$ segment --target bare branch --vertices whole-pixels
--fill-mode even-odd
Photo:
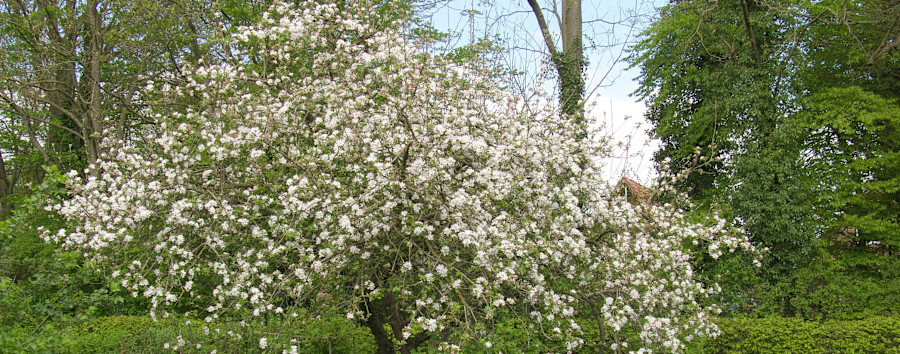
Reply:
[[[547,24],[540,6],[537,4],[536,0],[527,0],[530,6],[538,21],[539,26],[543,36],[546,44],[552,57],[558,53],[554,44],[552,38],[549,28]]]
[[[8,97],[5,95],[0,95],[0,97],[9,104],[21,115],[40,122],[45,123],[64,130],[69,132],[81,138],[81,133],[78,132],[70,128],[66,127],[45,119],[29,115],[24,110]],[[44,103],[52,104],[53,103],[43,99],[37,100]],[[66,115],[71,114],[72,113],[66,110]]]

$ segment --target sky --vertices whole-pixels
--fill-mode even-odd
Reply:
[[[664,0],[627,0],[613,1],[582,0],[585,42],[585,56],[589,63],[586,73],[587,83],[587,113],[597,121],[604,133],[612,137],[612,156],[602,159],[606,166],[603,174],[609,183],[616,183],[623,175],[648,185],[655,175],[651,158],[659,145],[646,134],[650,125],[644,118],[645,104],[629,94],[639,88],[635,79],[640,72],[636,69],[629,69],[623,59],[628,53],[624,50],[636,41],[639,34],[656,15],[655,8],[665,4]],[[451,33],[451,46],[467,44],[487,33],[495,34],[507,51],[499,61],[524,73],[519,80],[524,85],[532,86],[539,81],[541,69],[547,70],[545,45],[535,18],[526,0],[491,1],[479,0],[437,0],[435,6],[424,13],[436,29]],[[545,7],[544,15],[553,34],[559,44],[558,23],[550,8],[555,0],[538,0]],[[553,90],[552,83],[543,84],[549,90]]]

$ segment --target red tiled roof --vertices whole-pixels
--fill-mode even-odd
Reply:
[[[636,182],[632,180],[627,177],[623,177],[616,186],[616,190],[620,190],[622,188],[626,188],[626,196],[629,202],[649,203],[651,198],[651,191],[647,188]]]

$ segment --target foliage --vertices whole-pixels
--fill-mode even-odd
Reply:
[[[0,222],[0,247],[2,247],[2,274],[15,279],[27,279],[42,260],[50,258],[54,248],[39,238],[42,228],[62,228],[65,222],[57,214],[45,211],[44,207],[66,195],[65,178],[54,166],[45,168],[46,177],[42,183],[34,186],[28,195],[22,198],[16,211],[11,217]]]
[[[305,317],[274,319],[269,324],[247,327],[235,322],[226,323],[221,334],[211,336],[204,333],[207,329],[202,321],[187,322],[183,317],[154,320],[148,316],[118,316],[100,317],[68,323],[49,323],[37,331],[18,326],[4,326],[0,332],[0,353],[37,352],[70,353],[110,353],[114,352],[145,353],[157,352],[167,346],[180,352],[208,353],[212,350],[221,353],[272,352],[301,352],[305,353],[354,352],[369,353],[375,350],[374,341],[366,328],[340,315],[319,318]],[[270,336],[267,351],[260,351],[257,334]],[[227,331],[238,333],[240,337],[227,336]]]
[[[771,307],[783,315],[790,315],[809,320],[840,319],[861,319],[874,316],[898,314],[896,304],[899,299],[900,283],[894,274],[877,275],[867,272],[860,272],[856,269],[842,266],[842,263],[825,258],[830,256],[823,252],[823,259],[819,259],[805,267],[800,267],[788,278],[777,284],[767,300]],[[886,262],[885,265],[897,270],[896,260],[891,264]]]
[[[640,79],[641,85],[636,94],[648,101],[647,119],[653,124],[652,134],[663,142],[654,159],[664,162],[676,173],[687,172],[688,176],[678,187],[687,192],[698,205],[726,204],[733,223],[747,231],[752,241],[771,249],[764,266],[769,279],[788,273],[793,264],[804,261],[814,246],[815,225],[813,200],[805,196],[814,195],[815,189],[797,169],[803,166],[800,157],[803,135],[785,116],[794,109],[795,80],[788,79],[792,47],[786,43],[801,24],[797,18],[776,10],[763,1],[748,0],[729,2],[699,0],[674,2],[659,9],[661,17],[646,30],[640,43],[634,47],[629,60],[641,69]],[[698,153],[711,160],[697,167],[693,158]]]
[[[816,236],[823,228],[821,220],[816,215],[820,185],[803,170],[802,147],[798,142],[803,138],[803,130],[790,123],[780,123],[781,128],[769,134],[764,140],[747,144],[745,151],[734,158],[730,180],[736,183],[721,187],[722,196],[718,197],[724,203],[729,204],[735,221],[753,240],[768,249],[762,276],[762,280],[773,281],[791,274],[797,266],[811,261],[815,248],[820,246]]]
[[[900,100],[886,98],[857,86],[830,88],[810,96],[802,117],[805,123],[816,129],[808,138],[808,148],[817,152],[811,160],[816,170],[822,175],[821,179],[834,188],[822,198],[834,209],[843,211],[833,220],[827,237],[842,239],[834,244],[844,259],[850,264],[866,266],[861,263],[876,262],[885,257],[871,257],[875,253],[897,254],[896,248],[900,246],[900,190]]]
[[[36,333],[30,329],[21,327],[12,327],[2,326],[0,329],[0,353],[21,353],[25,352],[32,353],[53,353],[61,347],[59,337],[52,335],[45,335],[42,333]]]
[[[491,340],[496,316],[506,311],[540,324],[549,337],[565,342],[569,351],[583,344],[582,327],[572,319],[584,304],[595,304],[602,323],[614,332],[634,330],[639,334],[630,347],[680,349],[686,337],[716,334],[707,309],[697,302],[708,290],[696,280],[682,244],[692,242],[715,258],[730,248],[753,248],[712,214],[705,225],[691,222],[673,205],[633,206],[601,189],[599,166],[586,162],[605,149],[539,101],[524,101],[499,89],[501,83],[426,54],[398,31],[374,26],[381,18],[364,3],[347,2],[339,9],[334,5],[273,6],[258,26],[245,28],[231,37],[237,58],[248,52],[261,53],[261,60],[181,68],[186,78],[158,88],[175,102],[197,102],[185,107],[155,106],[157,123],[147,129],[140,145],[107,139],[98,177],[71,176],[72,198],[52,207],[74,226],[48,232],[46,236],[70,249],[79,249],[133,295],[147,298],[157,319],[175,311],[202,318],[212,326],[226,318],[258,322],[307,307],[366,321],[381,351],[409,351],[432,339],[446,349]]]
[[[654,125],[652,134],[662,142],[662,147],[654,156],[659,163],[668,159],[670,168],[677,172],[692,169],[692,158],[698,149],[702,156],[713,158],[712,162],[692,171],[681,187],[698,200],[711,197],[719,179],[729,173],[729,157],[740,151],[741,143],[749,143],[772,131],[780,88],[776,82],[777,78],[761,60],[777,54],[780,32],[773,25],[778,22],[789,24],[791,20],[772,16],[753,1],[722,2],[702,1],[676,1],[659,9],[660,17],[645,32],[628,59],[633,65],[641,67],[640,86],[636,94],[648,101],[647,119]],[[766,33],[766,41],[760,42],[747,31]],[[754,4],[745,11],[744,7],[748,2]]]
[[[716,338],[704,339],[691,344],[688,350],[694,353],[743,353],[752,352],[829,353],[900,353],[900,317],[873,317],[861,320],[804,321],[798,318],[776,318],[752,319],[745,318],[719,319],[717,323],[724,333]]]
[[[859,300],[877,302],[871,287],[894,288],[889,278],[882,277],[880,272],[896,273],[895,249],[900,211],[898,124],[900,120],[898,56],[896,17],[900,14],[900,4],[887,1],[786,1],[746,0],[731,2],[699,0],[673,2],[660,9],[660,18],[647,30],[629,60],[641,70],[641,87],[635,94],[649,100],[648,118],[654,125],[652,133],[664,143],[656,159],[675,161],[674,170],[690,172],[681,188],[701,206],[725,205],[727,218],[747,232],[753,243],[770,249],[762,274],[750,275],[743,269],[699,265],[714,282],[719,275],[741,281],[726,283],[726,293],[735,293],[735,303],[756,301],[783,315],[817,316],[813,308],[845,317],[844,305],[866,315],[881,305],[869,307],[857,302],[822,304],[824,287],[837,291],[830,301],[840,301],[838,283],[861,291]],[[700,151],[716,162],[696,166],[688,157],[692,151]],[[809,292],[789,290],[790,283],[809,285]],[[783,300],[779,305],[765,300],[767,290]],[[823,262],[811,267],[797,266],[811,262]],[[811,279],[828,286],[808,284]],[[832,278],[825,269],[836,269]]]
[[[476,343],[463,348],[463,352],[518,353],[556,353],[567,352],[566,343],[561,340],[548,336],[544,328],[538,323],[519,318],[507,318],[497,322],[496,330],[489,343]],[[591,318],[589,313],[583,313],[575,320],[582,328],[585,342],[579,350],[587,352],[597,352],[606,351],[609,347],[618,348],[613,352],[627,352],[630,344],[641,343],[640,334],[640,328],[631,327],[618,331],[607,325],[601,331],[595,320]]]
[[[707,270],[724,291],[713,296],[708,300],[721,304],[724,317],[793,317],[813,321],[836,320],[855,320],[878,316],[892,316],[898,314],[896,305],[900,299],[900,282],[897,277],[898,261],[895,257],[879,257],[880,271],[850,266],[824,248],[819,248],[810,262],[798,266],[788,275],[780,278],[775,282],[763,281],[761,272],[750,267],[745,255],[735,255],[721,259],[713,269]]]
[[[45,322],[54,320],[63,321],[68,318],[85,318],[122,304],[123,299],[110,293],[103,280],[92,266],[84,261],[77,252],[66,252],[57,249],[40,238],[43,228],[59,228],[66,224],[58,214],[43,209],[66,194],[65,177],[53,168],[48,168],[45,182],[35,187],[32,193],[23,200],[10,218],[0,223],[0,254],[2,261],[0,273],[0,324],[22,326],[36,332]]]
[[[303,352],[315,353],[344,352],[348,353],[353,352],[371,353],[377,350],[372,333],[356,321],[350,320],[340,314],[309,319],[292,327],[291,331],[297,338],[295,343],[299,348],[303,348]]]
[[[67,329],[60,330],[61,343],[66,348],[62,353],[118,352],[122,347],[127,352],[154,352],[166,346],[179,351],[194,352],[208,352],[214,349],[220,353],[266,352],[259,349],[258,336],[268,336],[268,352],[295,351],[306,353],[328,353],[330,346],[332,352],[359,352],[366,353],[375,351],[373,338],[367,329],[339,315],[320,318],[303,317],[275,319],[267,325],[244,327],[234,321],[221,327],[222,333],[215,335],[204,334],[208,329],[202,321],[187,322],[184,318],[174,318],[154,320],[148,316],[123,316],[101,317]],[[240,338],[227,335],[228,331],[240,334]]]
[[[66,196],[65,179],[54,167],[46,168],[46,179],[19,203],[12,216],[0,223],[0,260],[3,266],[0,270],[0,352],[7,353],[32,352],[37,353],[82,352],[76,348],[97,348],[106,342],[112,343],[104,352],[117,351],[120,340],[102,341],[95,337],[86,336],[82,346],[76,345],[65,331],[76,327],[81,323],[104,315],[146,313],[149,304],[141,299],[134,299],[116,291],[117,285],[108,283],[91,262],[87,262],[78,252],[61,250],[39,238],[41,227],[50,228],[64,227],[65,222],[58,214],[45,210],[46,205]]]

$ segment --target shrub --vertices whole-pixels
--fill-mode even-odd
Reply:
[[[900,317],[883,317],[877,316],[859,320],[836,320],[820,322],[803,320],[798,318],[773,318],[753,319],[745,318],[719,319],[717,323],[722,331],[721,335],[716,338],[705,338],[690,344],[686,352],[699,353],[726,353],[743,352],[763,353],[767,352],[792,353],[900,353]]]
[[[41,332],[34,334],[27,328],[0,328],[0,347],[9,349],[0,349],[0,353],[36,352],[69,353],[118,353],[122,351],[130,353],[158,353],[168,344],[169,348],[179,347],[177,351],[207,353],[214,349],[219,353],[270,352],[279,353],[283,350],[290,352],[293,345],[301,353],[330,353],[359,353],[375,352],[374,339],[367,328],[338,315],[310,319],[302,315],[296,318],[272,318],[268,324],[245,327],[238,322],[223,322],[217,324],[218,334],[209,336],[205,335],[204,328],[207,324],[203,321],[187,321],[179,316],[155,321],[150,316],[116,316],[102,317],[67,326],[50,323],[44,326]],[[258,337],[266,337],[268,343],[266,351],[260,349]]]

